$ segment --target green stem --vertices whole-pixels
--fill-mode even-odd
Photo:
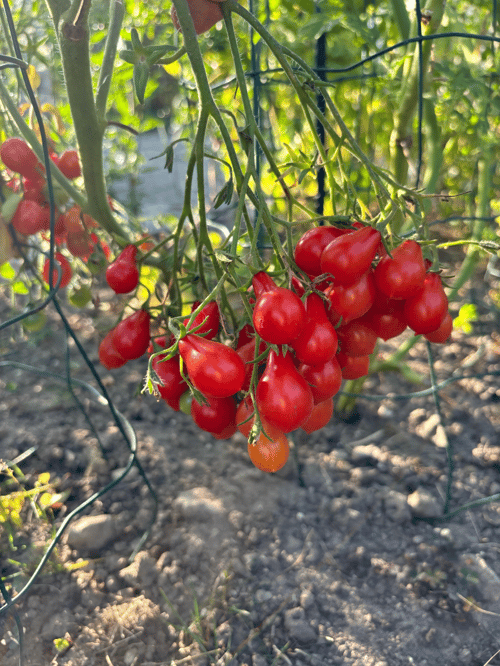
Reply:
[[[97,116],[100,124],[105,122],[107,100],[110,88],[118,42],[125,11],[123,0],[112,0],[110,10],[110,18],[101,67],[97,87],[95,102]]]
[[[406,6],[404,0],[391,0],[391,2],[394,18],[397,25],[402,41],[408,38],[410,33],[410,29],[411,23]]]

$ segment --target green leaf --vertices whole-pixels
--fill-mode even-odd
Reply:
[[[16,273],[14,269],[10,263],[6,262],[0,266],[0,275],[5,279],[10,281],[11,280],[15,277]]]
[[[130,64],[135,64],[137,60],[137,56],[135,51],[131,50],[122,50],[119,55],[121,59]]]
[[[229,205],[232,199],[234,188],[232,176],[224,185],[215,198],[214,204],[214,208],[217,209],[223,204]]]
[[[138,32],[136,28],[132,28],[130,33],[133,50],[140,54],[144,53],[144,48],[139,37]]]
[[[135,91],[138,100],[142,105],[144,102],[144,97],[147,84],[149,76],[149,66],[143,62],[134,64],[133,78]]]
[[[471,303],[466,303],[460,307],[458,316],[453,320],[453,328],[461,328],[465,333],[470,334],[473,329],[472,323],[476,321],[478,317],[477,312],[477,306]]]

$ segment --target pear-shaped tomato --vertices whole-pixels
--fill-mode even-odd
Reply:
[[[365,227],[339,237],[330,242],[322,252],[320,263],[322,273],[328,273],[334,276],[336,285],[349,285],[359,280],[362,275],[368,271],[381,243],[381,235],[377,230],[371,227]]]
[[[442,285],[440,276],[436,273],[428,273],[425,278],[423,288],[412,298],[406,299],[403,310],[404,316],[408,326],[417,334],[427,334],[439,328],[448,310],[448,299]]]
[[[136,359],[143,355],[146,351],[149,345],[150,339],[150,331],[149,327],[150,321],[150,313],[141,309],[121,321],[117,325],[112,331],[112,343],[118,353],[128,360]]]
[[[333,326],[328,319],[322,299],[317,293],[312,293],[307,297],[306,306],[306,319],[300,334],[289,344],[294,350],[297,358],[302,362],[312,365],[318,365],[324,363],[335,355],[338,345],[337,334]]]
[[[381,258],[374,271],[374,277],[377,288],[390,299],[405,299],[414,297],[423,287],[426,270],[420,245],[415,240],[408,240],[392,250],[392,257],[387,255]]]
[[[288,344],[298,336],[304,324],[306,317],[305,307],[297,294],[288,289],[277,286],[269,275],[262,271],[253,276],[252,282],[257,299],[254,307],[253,318],[254,328],[263,340],[272,344]]]
[[[107,268],[105,274],[108,285],[112,288],[115,293],[122,294],[128,293],[132,291],[138,286],[139,280],[139,271],[136,263],[136,259],[138,250],[135,245],[131,244],[125,247],[115,259]]]

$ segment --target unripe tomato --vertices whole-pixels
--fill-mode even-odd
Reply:
[[[249,442],[247,447],[249,456],[253,464],[262,471],[270,473],[276,472],[286,464],[289,456],[289,445],[288,440],[284,434],[280,435],[276,440],[270,441],[262,431],[253,444]]]
[[[373,227],[364,227],[335,239],[326,246],[321,255],[320,264],[322,273],[329,273],[335,277],[335,285],[348,286],[359,280],[362,275],[368,271],[381,243],[381,234]]]
[[[206,339],[195,334],[189,334],[179,341],[179,352],[185,364],[190,379],[193,384],[203,395],[221,398],[231,396],[241,390],[245,377],[245,367],[243,361],[233,349],[221,343]]]
[[[252,281],[257,298],[253,313],[253,322],[255,330],[263,340],[272,344],[288,344],[298,336],[305,322],[306,316],[305,308],[299,297],[289,289],[278,287],[270,277],[265,272],[260,272],[253,276]]]

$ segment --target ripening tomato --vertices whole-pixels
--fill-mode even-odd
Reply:
[[[195,334],[189,334],[179,341],[179,352],[186,366],[187,372],[192,383],[203,395],[221,398],[231,396],[241,390],[245,377],[245,366],[239,355],[231,348],[221,343],[206,339]]]
[[[37,168],[41,166],[35,153],[24,140],[18,137],[11,137],[2,143],[0,147],[0,157],[5,166],[15,172],[29,178],[38,176]]]
[[[139,282],[139,271],[137,267],[136,260],[138,249],[134,244],[128,244],[123,249],[111,264],[107,267],[105,275],[108,285],[112,288],[115,293],[122,294],[129,293],[137,287]]]
[[[443,320],[439,327],[435,330],[424,335],[427,340],[433,343],[441,344],[446,342],[450,338],[453,328],[453,320],[448,310]]]
[[[330,309],[326,312],[331,323],[335,326],[341,321],[345,325],[352,320],[361,317],[370,309],[374,302],[376,292],[372,272],[370,271],[363,274],[358,281],[348,286],[334,284],[328,287],[324,292],[330,302]]]
[[[22,199],[19,203],[11,220],[12,227],[18,232],[25,235],[31,235],[43,230],[45,225],[45,212],[41,205],[36,201],[32,200]]]
[[[219,21],[223,19],[223,15],[218,2],[210,0],[188,0],[188,5],[193,21],[195,30],[197,34],[201,34],[207,31]],[[171,7],[171,17],[176,29],[181,31],[180,25],[175,7]]]
[[[70,282],[72,275],[72,268],[67,258],[61,252],[55,252],[54,257],[55,262],[60,265],[61,273],[61,279],[59,287],[62,288],[66,287]],[[49,258],[46,258],[44,264],[42,274],[43,280],[49,285],[49,280],[50,262]],[[59,274],[57,269],[54,265],[52,279],[53,286],[57,285],[58,276]]]
[[[408,240],[392,250],[392,257],[387,255],[381,258],[374,271],[374,277],[377,289],[391,299],[405,299],[413,297],[422,289],[426,273],[426,269],[420,245],[415,240]]]
[[[315,405],[308,419],[301,425],[301,429],[309,434],[322,428],[329,422],[333,414],[334,405],[332,397]]]
[[[150,339],[150,313],[141,309],[120,321],[113,330],[112,338],[112,342],[117,351],[126,359],[130,360],[138,358],[144,354],[148,347]]]
[[[426,334],[436,330],[439,328],[448,310],[448,300],[442,284],[440,276],[436,273],[428,273],[425,278],[423,287],[414,297],[405,300],[403,313],[408,326],[417,334]]]
[[[297,294],[288,289],[277,286],[269,275],[262,271],[253,276],[252,282],[257,299],[255,305],[253,313],[253,323],[256,331],[262,339],[271,344],[288,344],[298,336],[305,322],[306,316],[305,307]]]
[[[335,355],[338,346],[337,333],[327,317],[323,300],[317,293],[312,293],[307,297],[306,304],[306,319],[301,331],[297,337],[291,341],[290,346],[294,349],[296,356],[301,362],[313,365],[318,365],[324,363]]]
[[[114,347],[112,338],[113,336],[113,330],[110,330],[100,343],[98,351],[99,360],[102,365],[109,370],[120,367],[127,363],[127,361]]]
[[[350,356],[364,356],[373,353],[377,340],[377,335],[373,330],[370,325],[365,319],[365,317],[361,317],[353,320],[345,325],[340,326],[337,330],[340,348],[342,352]]]
[[[364,227],[335,239],[326,246],[321,255],[320,264],[322,273],[328,273],[334,276],[336,285],[348,286],[358,281],[362,275],[368,271],[381,243],[381,234],[373,227]]]
[[[285,435],[283,434],[275,440],[271,441],[261,432],[254,443],[248,443],[248,454],[253,464],[262,471],[270,473],[278,472],[287,462],[289,455],[289,442]]]
[[[58,156],[56,164],[65,177],[69,179],[74,179],[81,176],[81,170],[77,150],[68,150]]]
[[[202,336],[206,339],[212,340],[218,334],[220,323],[220,314],[218,305],[216,301],[209,301],[204,307],[195,317],[192,324],[188,330],[192,330],[201,325],[199,329],[195,331],[196,334]],[[192,311],[193,311],[200,305],[200,301],[193,304]],[[184,321],[184,325],[187,326],[190,318],[188,316]]]
[[[343,378],[349,380],[357,379],[365,376],[368,374],[370,361],[370,356],[362,356],[352,357],[340,352],[336,355],[341,369]]]
[[[321,255],[326,246],[336,238],[346,233],[346,231],[329,226],[321,226],[310,229],[303,234],[297,243],[294,250],[294,256],[295,262],[300,269],[310,276],[315,277],[322,273],[320,262]]]
[[[337,394],[340,388],[342,381],[342,373],[336,355],[323,364],[319,365],[309,365],[301,363],[297,369],[299,373],[307,382],[310,387],[313,397],[314,404],[317,404]]]
[[[230,425],[236,425],[236,402],[232,396],[220,398],[209,396],[204,396],[207,403],[199,403],[194,396],[191,405],[191,415],[194,421],[199,428],[208,432],[213,433],[221,432]]]
[[[152,361],[152,367],[161,382],[157,387],[161,397],[170,407],[176,411],[180,410],[179,402],[181,397],[188,389],[187,384],[181,374],[179,353],[170,358],[165,360],[165,355],[156,356]]]
[[[294,365],[292,354],[278,355],[272,348],[268,356],[265,370],[257,385],[256,394],[257,407],[261,417],[285,433],[291,432],[300,426],[308,417],[312,410],[313,404],[313,396],[310,388],[306,381],[298,372]]]

